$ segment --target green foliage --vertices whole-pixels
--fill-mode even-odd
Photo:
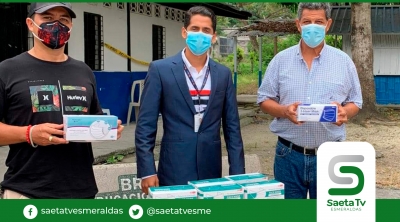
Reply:
[[[240,3],[231,3],[233,4],[238,8],[251,12],[253,16],[254,17],[249,20],[256,19],[264,19],[285,18],[294,18],[295,14],[295,13],[292,12],[291,8],[281,4],[282,3],[275,3],[271,2],[267,3],[263,2],[242,2]]]
[[[259,55],[254,49],[253,51],[250,41],[247,47],[249,51],[247,55],[244,55],[244,51],[241,47],[237,47],[238,65],[237,69],[239,75],[247,75],[258,74],[258,69]],[[264,72],[269,63],[274,56],[274,37],[262,37],[262,72]],[[292,35],[282,36],[277,38],[277,51],[279,52],[284,50],[299,43],[301,38],[300,34],[294,34]],[[222,58],[218,60],[225,65],[233,70],[234,66],[234,53]],[[324,39],[328,45],[335,46],[335,35],[329,35]],[[342,45],[342,37],[337,35],[337,42],[336,47],[341,49]]]
[[[325,38],[325,42],[329,45],[335,47],[336,35],[327,35]],[[342,36],[337,36],[336,48],[341,49],[342,49]]]
[[[241,21],[237,19],[220,16],[217,16],[217,28],[216,33],[220,36],[226,36],[223,30],[236,27],[245,25],[257,20],[264,19],[268,19],[291,18],[295,18],[296,14],[293,10],[293,6],[291,4],[287,6],[281,3],[276,3],[254,2],[243,2],[239,3],[225,3],[241,10],[244,10],[252,13],[253,17],[249,18],[249,21]],[[297,3],[291,3],[294,4],[297,6]]]
[[[112,164],[116,163],[120,161],[124,158],[124,155],[118,154],[117,155],[115,154],[113,155],[111,155],[106,161],[107,164]]]
[[[257,56],[256,52],[252,51],[250,51],[248,56],[249,56],[250,61],[252,62],[256,62],[258,59],[258,54]]]
[[[217,16],[217,25],[216,32],[218,36],[226,36],[226,34],[222,31],[225,29],[229,29],[233,28],[237,26],[242,26],[241,22],[237,19],[220,16]]]
[[[290,18],[296,18],[298,3],[275,3],[253,2],[246,2],[241,3],[226,3],[236,7],[237,8],[251,12],[255,16],[248,20],[263,19]],[[237,47],[238,74],[243,75],[249,75],[258,74],[258,66],[259,54],[257,53],[258,49],[254,49],[250,41],[247,47],[249,53],[245,56],[243,50],[239,47]],[[263,73],[269,63],[274,56],[274,37],[262,37],[262,71]],[[278,37],[277,40],[277,51],[279,52],[299,43],[301,36],[300,34],[294,34]],[[221,36],[223,29],[227,29],[245,25],[244,23],[236,19],[221,17],[217,17],[218,20],[217,25],[217,34]],[[231,54],[218,60],[233,70],[234,66],[234,55]],[[327,35],[325,40],[328,45],[335,46],[335,36]],[[336,47],[340,49],[342,48],[342,37],[338,35],[337,40]]]
[[[244,55],[244,50],[242,48],[238,47],[237,48],[237,59],[238,63],[241,63],[243,61]]]

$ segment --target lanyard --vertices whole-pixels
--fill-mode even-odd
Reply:
[[[185,63],[184,64],[184,70],[190,81],[197,92],[199,107],[199,112],[197,113],[200,113],[200,104],[201,106],[200,99],[200,92],[202,91],[206,84],[208,77],[210,73],[210,69],[209,66],[208,66],[203,82],[200,90],[198,90],[197,86],[192,76]]]

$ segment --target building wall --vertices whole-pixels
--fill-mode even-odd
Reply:
[[[108,3],[112,7],[105,7],[103,3],[73,3],[72,6],[77,16],[74,22],[68,49],[68,54],[72,57],[79,60],[84,61],[84,12],[94,13],[103,16],[103,36],[104,42],[109,44],[127,54],[127,3],[124,3],[124,9],[119,9],[116,2]],[[183,22],[165,18],[165,7],[160,6],[160,17],[155,17],[155,4],[152,4],[152,11],[151,16],[133,12],[130,13],[131,21],[131,56],[136,59],[147,62],[152,62],[152,25],[160,25],[166,27],[166,56],[172,56],[184,47],[185,43],[181,36],[181,30]],[[104,47],[104,71],[128,71],[127,59],[119,55]],[[132,62],[131,67],[131,71],[147,71],[148,66]]]
[[[374,34],[372,39],[373,41],[374,58],[373,67],[374,71],[374,75],[396,75],[400,76],[400,35],[390,35]],[[351,46],[350,35],[343,35],[343,49],[351,58]]]

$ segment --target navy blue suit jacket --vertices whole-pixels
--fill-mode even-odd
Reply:
[[[218,178],[222,176],[222,162],[220,129],[222,124],[228,153],[229,171],[230,175],[245,173],[244,154],[236,96],[233,84],[231,71],[226,67],[215,62],[211,59],[209,60],[211,81],[211,93],[203,119],[198,132],[194,132],[194,117],[196,113],[186,80],[181,52],[174,56],[165,59],[154,61],[150,64],[141,99],[141,105],[136,128],[135,137],[138,177],[140,178],[155,174],[158,174],[160,186],[179,185],[186,184],[191,180]],[[162,113],[163,127],[164,131],[161,143],[158,172],[156,170],[153,151],[155,143],[159,113]]]

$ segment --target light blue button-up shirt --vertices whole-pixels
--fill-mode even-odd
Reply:
[[[314,58],[310,71],[302,56],[299,42],[299,44],[282,51],[275,56],[268,65],[263,81],[258,91],[258,97],[257,102],[260,103],[268,99],[272,99],[282,105],[289,105],[296,102],[316,104],[329,104],[332,102],[337,102],[343,105],[352,101],[357,107],[362,108],[362,97],[360,84],[356,68],[352,60],[347,54],[340,50],[325,44],[319,56]],[[306,122],[301,125],[296,125],[286,118],[275,118],[270,125],[270,130],[275,134],[300,146],[313,148],[318,147],[323,143],[329,141],[342,141],[346,139],[346,134],[345,125],[339,126],[332,123],[310,122]]]

